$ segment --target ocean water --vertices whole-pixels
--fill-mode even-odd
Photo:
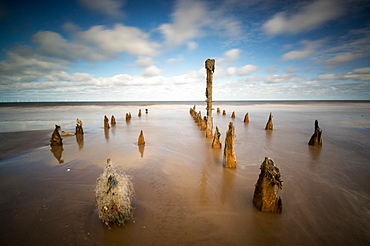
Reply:
[[[2,219],[0,227],[0,244],[5,245],[38,245],[53,242],[57,244],[98,245],[368,245],[370,241],[370,102],[327,101],[315,102],[214,102],[213,108],[226,109],[227,115],[213,113],[214,125],[219,127],[223,144],[229,121],[234,123],[236,132],[235,145],[237,169],[226,169],[222,167],[223,149],[211,149],[211,142],[195,123],[189,113],[189,108],[195,105],[202,115],[206,114],[204,102],[48,103],[20,104],[0,104],[0,134],[14,134],[15,141],[21,135],[23,140],[30,136],[28,131],[41,134],[39,139],[34,133],[29,141],[35,141],[31,149],[17,153],[15,148],[11,157],[0,160],[0,215]],[[104,167],[107,158],[111,158],[119,170],[131,176],[136,194],[134,219],[122,227],[114,227],[110,230],[100,222],[96,211],[94,197],[95,182]],[[252,204],[254,188],[265,156],[272,158],[280,169],[284,181],[283,190],[279,192],[283,205],[283,213],[277,214],[260,212]],[[83,141],[70,137],[64,138],[63,152],[56,154],[51,152],[48,139],[57,123],[65,131],[74,131],[76,118],[82,119],[85,133]],[[317,118],[323,133],[323,147],[314,147],[306,145],[314,130],[314,122]],[[116,117],[117,125],[106,131],[103,127],[104,115]],[[144,133],[146,144],[144,149],[139,149],[136,142],[141,129]],[[273,115],[274,131],[264,130],[270,111]],[[129,111],[133,117],[128,124],[125,120],[125,115]],[[244,115],[249,112],[250,124],[243,123]],[[2,138],[0,144],[6,147],[6,139]],[[142,117],[137,117],[138,109],[142,109]],[[230,117],[233,110],[236,114],[235,120]]]

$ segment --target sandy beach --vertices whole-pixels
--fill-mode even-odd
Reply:
[[[91,105],[20,107],[0,107],[1,122],[0,143],[0,245],[253,245],[367,245],[370,241],[370,165],[370,103],[319,102],[315,103],[268,103],[216,102],[213,107],[227,110],[227,115],[218,114],[214,110],[214,125],[219,127],[223,143],[229,121],[235,124],[235,151],[238,165],[236,169],[222,168],[223,149],[211,149],[211,142],[195,123],[189,113],[192,103]],[[95,205],[95,191],[96,180],[102,171],[107,158],[111,158],[119,170],[131,176],[136,193],[134,218],[124,226],[108,228],[99,220]],[[261,213],[252,204],[254,188],[265,156],[272,158],[280,169],[284,183],[283,190],[279,192],[283,203],[282,214]],[[60,159],[50,150],[49,139],[55,124],[61,125],[63,131],[73,131],[76,118],[82,119],[85,133],[83,140],[65,136]],[[307,142],[312,135],[315,119],[319,120],[320,127],[323,131],[323,147],[308,146]],[[116,116],[117,125],[105,131],[103,127],[103,116]],[[264,130],[270,111],[273,115],[274,131]],[[139,149],[136,141],[142,129],[146,143],[144,149]],[[205,103],[197,102],[197,110],[205,114]],[[149,110],[148,114],[137,117],[139,108]],[[131,112],[133,117],[128,124],[125,120],[125,112]],[[250,123],[243,123],[244,115],[249,111]],[[236,113],[236,119],[231,119],[232,110]]]

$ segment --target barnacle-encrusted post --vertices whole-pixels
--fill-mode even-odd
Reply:
[[[282,212],[282,202],[281,198],[277,196],[275,189],[275,185],[280,189],[282,189],[283,181],[278,167],[275,166],[273,160],[267,157],[266,156],[264,161],[260,167],[261,171],[255,187],[254,195],[253,199],[253,203],[260,211],[265,212]]]

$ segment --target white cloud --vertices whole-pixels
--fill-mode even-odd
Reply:
[[[295,73],[299,70],[297,68],[290,66],[288,67],[286,67],[285,70],[287,73]]]
[[[256,82],[262,82],[268,84],[274,84],[281,83],[292,82],[296,83],[304,81],[306,79],[303,77],[291,74],[282,74],[280,75],[262,76],[251,76],[246,78],[247,81]]]
[[[235,67],[229,67],[228,69],[227,67],[226,74],[227,76],[231,76],[235,74],[236,74],[237,70],[237,68]]]
[[[136,64],[140,66],[141,67],[148,67],[153,65],[154,63],[153,58],[146,56],[139,56],[137,60],[136,59]]]
[[[123,16],[123,13],[121,9],[124,5],[126,1],[120,0],[78,0],[82,6],[83,6],[88,9],[101,14],[116,18],[119,18]]]
[[[192,51],[196,49],[197,49],[198,45],[196,42],[190,41],[191,42],[187,42],[187,46],[190,51]]]
[[[304,49],[291,51],[282,55],[280,61],[284,61],[298,59],[303,59],[309,56],[315,52],[317,48],[321,47],[324,42],[324,40],[320,40],[312,41],[304,40],[300,42],[305,46]]]
[[[178,0],[176,3],[175,9],[172,15],[172,23],[166,23],[159,26],[158,30],[164,35],[166,46],[178,46],[183,44],[192,39],[205,36],[212,34],[213,30],[222,31],[222,34],[228,36],[234,36],[241,33],[241,26],[240,22],[226,16],[223,10],[224,9],[212,10],[206,2],[197,0]]]
[[[39,51],[43,55],[58,58],[64,59],[69,61],[78,60],[94,61],[103,60],[107,58],[113,54],[108,55],[98,49],[95,49],[84,42],[71,42],[62,37],[59,33],[54,32],[50,31],[40,31],[32,36],[32,40],[38,47]]]
[[[184,57],[183,59],[183,55],[179,55],[175,58],[170,58],[165,61],[168,63],[172,63],[179,62],[183,61]]]
[[[202,69],[199,71],[192,71],[188,73],[182,75],[176,76],[175,76],[172,78],[175,84],[194,84],[198,82],[199,82],[204,79],[201,75],[202,71],[206,71]]]
[[[254,65],[249,64],[247,65],[246,65],[242,67],[237,69],[236,73],[238,76],[242,76],[249,75],[251,73],[259,70],[259,67],[258,67]]]
[[[218,59],[219,62],[224,62],[235,61],[239,59],[241,51],[240,49],[233,49],[229,50],[225,52],[224,51],[223,57]]]
[[[147,77],[151,77],[158,76],[162,70],[157,67],[153,65],[151,66],[146,68],[142,74],[142,76]]]
[[[341,80],[346,80],[363,81],[367,82],[370,81],[370,67],[362,67],[364,68],[359,68],[352,70],[354,71],[338,74],[325,74],[321,75],[316,79],[321,80],[334,80],[332,81]]]
[[[278,67],[276,66],[271,66],[266,69],[268,73],[273,74],[273,73],[277,73]]]
[[[93,26],[88,30],[79,32],[78,36],[88,43],[95,45],[100,49],[109,54],[112,54],[120,52],[125,52],[132,55],[143,55],[152,56],[158,54],[159,43],[149,41],[149,35],[145,33],[139,29],[135,27],[126,26],[121,24],[116,24],[113,29],[108,29],[103,26]]]
[[[342,53],[338,54],[334,57],[325,61],[325,64],[328,65],[336,65],[347,62],[361,58],[368,55],[361,53],[363,54],[354,54],[347,52],[346,53]]]
[[[297,10],[292,10],[291,14],[285,12],[281,12],[277,13],[274,17],[266,22],[262,27],[263,31],[268,34],[272,35],[276,35],[285,33],[294,34],[311,30],[316,29],[320,27],[325,23],[329,21],[334,20],[342,16],[344,12],[342,4],[340,1],[332,0],[320,0],[311,2]]]

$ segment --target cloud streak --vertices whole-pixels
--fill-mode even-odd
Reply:
[[[315,29],[319,28],[328,21],[335,20],[344,14],[343,7],[340,1],[330,0],[318,0],[299,8],[296,12],[292,13],[282,12],[277,13],[275,16],[263,24],[262,29],[264,32],[270,35],[291,34],[296,34],[302,32],[306,32]]]
[[[120,18],[124,16],[124,12],[120,9],[124,6],[125,2],[126,1],[120,0],[78,0],[79,3],[84,7],[97,13],[111,17],[116,18]]]

